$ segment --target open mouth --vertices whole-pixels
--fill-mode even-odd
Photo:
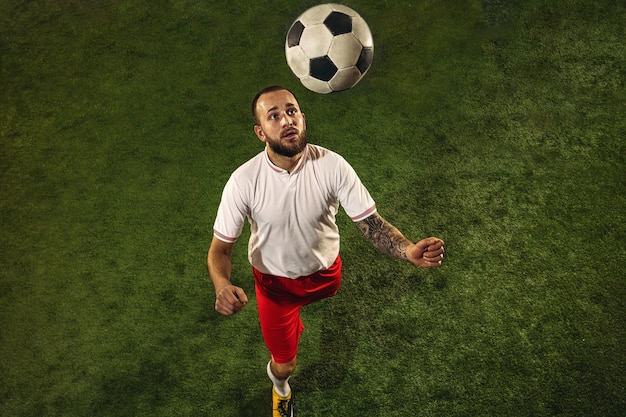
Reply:
[[[297,129],[288,129],[283,133],[281,137],[284,139],[291,140],[295,139],[297,137],[298,131]]]

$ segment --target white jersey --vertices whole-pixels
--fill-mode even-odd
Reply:
[[[319,146],[308,144],[296,167],[291,173],[273,165],[265,150],[254,157],[234,171],[225,186],[214,225],[214,236],[227,243],[234,243],[241,234],[246,217],[251,225],[251,233],[248,249],[249,262],[262,273],[291,278],[306,276],[330,267],[339,253],[339,232],[334,220],[340,203],[353,221],[361,221],[377,211],[375,203],[353,169],[340,155]]]

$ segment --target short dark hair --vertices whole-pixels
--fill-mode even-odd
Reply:
[[[254,120],[256,124],[260,124],[260,121],[256,113],[257,102],[262,95],[271,92],[284,90],[290,92],[295,98],[295,94],[287,88],[280,85],[271,85],[260,90],[255,96],[252,102],[251,110]]]

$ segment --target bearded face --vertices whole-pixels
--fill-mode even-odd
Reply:
[[[257,120],[255,127],[255,132],[260,140],[266,143],[269,148],[274,154],[289,158],[295,157],[303,152],[308,142],[306,131],[306,121],[293,94],[287,90],[282,89],[260,95],[256,104],[255,116]]]
[[[278,138],[272,138],[267,135],[267,145],[277,154],[287,157],[292,157],[302,152],[305,148],[308,142],[308,139],[306,134],[306,130],[300,131],[293,127],[289,127],[282,132]]]

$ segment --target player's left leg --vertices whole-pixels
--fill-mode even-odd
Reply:
[[[304,327],[300,317],[300,310],[305,305],[335,295],[341,283],[341,260],[338,255],[336,260],[330,268],[307,277],[292,279],[264,274],[253,268],[260,324],[265,343],[271,355],[271,359],[267,366],[267,374],[272,381],[273,417],[290,417],[294,414],[291,391],[288,381],[296,367],[298,346]]]
[[[257,295],[257,303],[262,332],[265,343],[271,355],[271,359],[267,365],[267,374],[273,383],[272,392],[272,407],[273,417],[291,417],[293,413],[293,408],[291,388],[289,384],[289,378],[296,368],[297,361],[296,357],[300,336],[304,328],[300,318],[301,305],[289,303],[285,301],[276,302],[269,298],[257,285],[256,291]]]
[[[272,407],[273,417],[289,417],[293,416],[293,406],[291,390],[288,381],[289,377],[295,369],[296,363],[296,357],[293,360],[285,364],[279,364],[272,360],[268,362],[267,369],[268,375],[273,382],[272,395]],[[274,370],[275,367],[278,371]]]
[[[276,384],[276,381],[287,380],[295,370],[297,362],[297,358],[295,357],[288,362],[284,363],[279,363],[272,359],[268,362],[268,366],[267,370],[270,377]],[[286,392],[279,389],[278,392],[286,394]]]

